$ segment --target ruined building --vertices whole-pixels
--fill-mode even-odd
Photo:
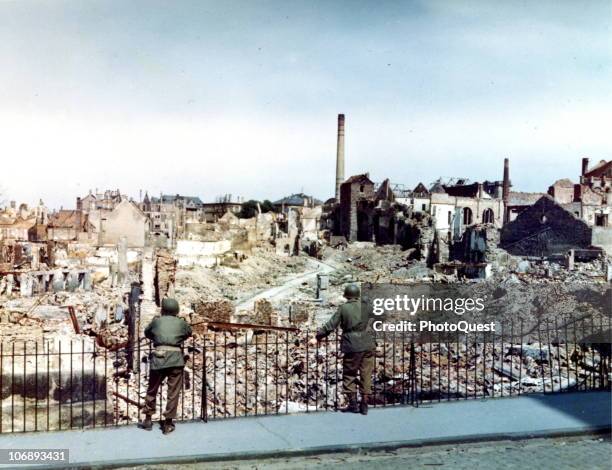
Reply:
[[[126,238],[128,247],[139,248],[144,247],[147,241],[147,237],[149,230],[149,220],[133,201],[124,200],[111,211],[107,211],[100,220],[99,233],[99,245],[105,245],[109,244],[116,245],[122,237]]]
[[[27,204],[23,203],[17,207],[16,201],[10,201],[9,206],[0,210],[0,240],[26,241],[30,240],[35,241],[46,239],[46,228],[49,216],[48,210],[41,199],[35,208],[30,208]]]
[[[399,205],[395,201],[395,196],[387,179],[379,188],[370,178],[368,173],[351,176],[344,181],[345,151],[345,116],[341,113],[338,117],[336,164],[335,198],[326,201],[322,209],[321,224],[322,228],[328,229],[332,235],[343,237],[348,241],[376,241],[381,244],[396,243],[396,231],[397,219],[396,215]]]
[[[151,224],[151,232],[154,237],[162,237],[165,241],[161,244],[173,246],[175,240],[184,236],[187,230],[187,226],[194,223],[197,224],[205,223],[205,212],[203,203],[199,197],[192,196],[174,195],[168,195],[160,194],[160,198],[154,197],[149,197],[147,192],[140,207],[150,220]]]
[[[227,213],[237,214],[240,213],[244,201],[242,197],[237,197],[230,194],[225,194],[221,196],[218,196],[214,202],[206,202],[202,204],[203,214],[204,212],[204,218],[207,223],[215,223]]]
[[[502,227],[504,216],[504,203],[501,190],[503,185],[500,181],[490,183],[486,181],[482,183],[475,183],[469,184],[461,182],[460,184],[438,183],[431,187],[430,206],[430,213],[436,220],[436,230],[451,232],[453,237],[458,237],[466,227],[479,223],[486,224],[491,224],[497,227]]]
[[[354,175],[343,181],[338,181],[344,174],[344,158],[345,120],[342,114],[338,119],[338,142],[336,156],[336,197],[327,201],[323,208],[322,224],[334,237],[343,237],[347,242],[362,241],[375,242],[379,244],[399,244],[406,248],[418,248],[417,252],[424,253],[429,251],[428,245],[435,243],[448,245],[462,238],[466,228],[480,224],[498,228],[502,226],[506,217],[505,208],[510,196],[509,160],[504,159],[504,171],[502,180],[471,183],[466,179],[437,180],[429,189],[421,182],[411,191],[398,184],[391,184],[389,180],[377,185],[367,173]],[[440,254],[450,249],[439,246],[434,252]]]
[[[296,193],[273,202],[276,214],[276,220],[281,230],[288,234],[294,232],[306,240],[317,240],[321,226],[322,201],[303,193]]]
[[[503,227],[501,234],[501,242],[503,247],[512,253],[524,255],[547,256],[564,253],[571,249],[600,250],[612,253],[612,228],[609,224],[609,215],[612,208],[612,201],[609,196],[612,185],[612,162],[601,161],[589,170],[589,158],[583,158],[580,182],[575,184],[569,179],[558,180],[548,188],[548,195],[540,197],[533,205],[524,207],[515,218]]]
[[[513,221],[522,211],[534,205],[544,194],[539,192],[528,192],[510,191],[506,205],[506,223]]]
[[[86,234],[94,231],[94,227],[88,222],[88,214],[78,208],[77,210],[60,210],[51,214],[46,230],[47,240],[56,241],[75,241],[86,238]]]
[[[338,224],[338,230],[336,234],[344,236],[349,241],[371,241],[372,237],[371,228],[372,222],[367,210],[368,203],[373,201],[374,194],[374,184],[367,173],[352,176],[340,185],[340,198]]]
[[[106,190],[100,193],[96,188],[95,192],[91,191],[83,198],[77,197],[77,210],[81,210],[86,214],[95,210],[111,210],[124,199],[128,199],[127,195],[122,195],[119,189],[113,190]]]
[[[612,187],[612,161],[607,162],[603,160],[589,170],[589,158],[582,158],[582,168],[579,183],[574,184],[570,179],[560,179],[548,188],[548,194],[558,203],[577,217],[582,219],[589,225],[601,227],[608,227],[610,211],[612,206],[612,199],[609,194]]]
[[[515,219],[504,226],[501,231],[501,247],[513,254],[527,256],[548,256],[565,254],[572,249],[595,250],[603,250],[612,254],[612,231],[606,226],[603,231],[598,227],[591,226],[582,219],[546,194],[540,198],[534,205],[521,212]]]
[[[17,210],[16,204],[13,200],[8,208],[5,208],[0,214],[0,240],[4,239],[9,240],[28,240],[28,231],[36,224],[37,218],[35,214],[31,212],[26,204],[21,204]]]

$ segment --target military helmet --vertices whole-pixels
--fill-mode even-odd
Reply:
[[[360,290],[358,285],[356,284],[347,284],[344,290],[344,297],[348,299],[354,299],[359,298],[360,294]]]
[[[177,301],[175,299],[171,298],[165,298],[162,300],[161,311],[162,315],[177,315],[179,312],[179,305]]]

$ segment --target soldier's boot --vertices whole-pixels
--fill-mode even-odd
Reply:
[[[368,413],[368,401],[369,395],[363,395],[359,407],[359,412],[363,415],[367,415]]]
[[[151,415],[145,415],[145,417],[144,421],[140,422],[137,426],[142,429],[147,431],[151,431],[153,427],[152,418],[151,420]]]
[[[164,434],[168,434],[174,431],[175,430],[175,426],[173,423],[171,418],[166,418],[163,424],[162,425],[162,433]]]
[[[345,407],[340,409],[341,412],[357,413],[361,412],[357,401],[357,398],[356,394],[351,394],[348,398],[348,405]]]

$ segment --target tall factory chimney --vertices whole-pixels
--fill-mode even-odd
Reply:
[[[344,154],[345,118],[344,114],[339,114],[338,117],[337,140],[336,172],[335,198],[338,203],[340,200],[340,186],[345,179],[344,174],[345,169]]]
[[[509,198],[510,187],[509,168],[509,159],[505,157],[504,162],[503,179],[502,194],[502,198],[504,205],[504,214],[503,221],[504,223],[508,222],[508,210],[507,206]]]

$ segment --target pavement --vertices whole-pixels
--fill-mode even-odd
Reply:
[[[534,469],[545,470],[610,470],[612,457],[612,441],[600,435],[582,435],[566,437],[513,440],[399,448],[395,450],[346,452],[262,459],[221,461],[217,462],[202,462],[180,465],[181,470],[252,470],[256,469],[277,470],[428,470],[432,468],[454,470],[502,470],[507,469],[518,470]],[[177,464],[154,464],[152,465],[121,467],[121,470],[175,470]]]
[[[179,423],[175,432],[164,437],[158,429],[148,432],[129,426],[93,430],[14,434],[0,435],[0,449],[70,448],[70,467],[99,468],[170,462],[181,463],[307,455],[355,450],[387,450],[428,445],[576,435],[584,433],[609,432],[612,424],[612,397],[610,392],[583,392],[551,395],[533,395],[510,398],[445,402],[416,407],[392,407],[372,409],[368,416],[325,412],[218,420],[206,423],[200,422]]]

